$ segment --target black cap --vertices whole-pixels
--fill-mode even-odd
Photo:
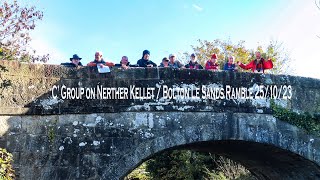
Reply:
[[[150,51],[148,50],[144,50],[143,53],[143,57],[145,54],[149,54],[150,56]]]
[[[166,57],[165,57],[161,60],[164,61],[168,61],[170,60]]]

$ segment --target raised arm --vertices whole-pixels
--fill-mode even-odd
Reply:
[[[87,66],[92,67],[96,66],[96,63],[92,62],[89,62],[87,65]]]
[[[115,66],[116,65],[112,62],[106,62],[105,65],[111,67]]]
[[[266,69],[272,69],[273,67],[273,63],[271,59],[267,59],[269,60],[263,62],[263,68]]]
[[[251,61],[250,63],[246,65],[240,62],[238,62],[238,65],[242,68],[246,70],[251,69],[254,67],[254,61]]]

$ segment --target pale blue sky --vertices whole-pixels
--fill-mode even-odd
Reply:
[[[171,53],[191,52],[190,45],[197,44],[196,39],[209,40],[220,39],[233,41],[246,40],[245,45],[250,48],[267,44],[271,39],[283,42],[283,46],[288,50],[291,56],[295,61],[293,66],[297,67],[297,75],[320,78],[319,68],[320,64],[317,50],[320,46],[320,38],[316,38],[320,33],[320,11],[316,7],[313,0],[304,1],[298,0],[242,0],[164,0],[160,1],[136,0],[93,0],[89,1],[79,0],[37,0],[36,6],[44,12],[44,18],[38,25],[32,35],[33,40],[32,45],[40,53],[51,53],[51,59],[49,63],[56,64],[67,62],[72,55],[76,53],[82,58],[83,65],[93,60],[95,51],[102,51],[106,60],[118,63],[123,55],[127,55],[133,64],[140,58],[144,49],[151,50],[151,60],[159,64],[161,59]]]

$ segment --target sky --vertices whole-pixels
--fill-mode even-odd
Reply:
[[[282,43],[282,46],[292,59],[291,68],[295,69],[294,75],[320,79],[320,60],[319,56],[320,46],[320,11],[315,4],[314,0],[303,1],[299,0],[202,0],[159,0],[155,1],[141,0],[93,0],[89,1],[81,0],[34,0],[34,5],[45,14],[42,20],[37,22],[36,28],[31,34],[32,39],[31,46],[36,49],[38,54],[50,54],[49,64],[58,64],[69,61],[73,54],[77,54],[84,59],[80,60],[84,65],[93,60],[95,51],[101,51],[105,60],[118,63],[123,55],[128,56],[130,62],[134,64],[141,58],[143,50],[148,49],[150,53],[150,59],[158,64],[171,53],[179,54],[183,52],[192,53],[191,45],[197,45],[197,39],[212,41],[216,39],[230,40],[234,43],[244,39],[246,47],[252,49],[260,45],[264,47],[272,40]]]

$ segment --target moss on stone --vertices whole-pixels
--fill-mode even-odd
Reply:
[[[55,129],[57,125],[58,120],[56,120],[53,122],[54,123],[49,126],[48,135],[47,134],[50,143],[53,144],[53,143],[55,139],[56,133],[55,134]]]
[[[49,142],[52,143],[53,143],[53,142],[55,138],[55,134],[54,127],[49,127],[48,136]]]
[[[271,101],[271,106],[273,114],[273,116],[279,119],[280,120],[285,121],[302,129],[303,129],[307,132],[315,135],[320,136],[320,115],[315,115],[317,114],[311,115],[311,114],[307,112],[301,113],[300,114],[292,111],[288,109],[280,107],[281,106],[276,105],[274,101]]]

